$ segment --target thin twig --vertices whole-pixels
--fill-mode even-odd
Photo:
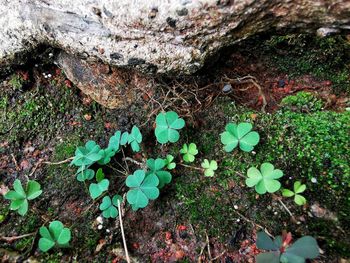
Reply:
[[[35,235],[37,233],[35,232],[31,233],[30,233],[18,236],[14,236],[10,237],[0,236],[0,240],[2,240],[10,243],[16,240],[31,236]]]
[[[52,162],[46,161],[48,162],[42,162],[43,164],[54,165],[58,165],[62,164],[67,163],[74,159],[74,157],[71,157],[67,159],[62,161],[56,162]]]
[[[201,168],[188,165],[181,163],[178,164],[178,165],[189,168],[202,171],[204,170]]]
[[[124,161],[128,161],[138,165],[140,166],[144,166],[144,163],[140,162],[139,162],[136,160],[129,157],[127,157],[123,158]]]
[[[124,248],[126,259],[127,262],[129,263],[131,262],[129,257],[126,241],[124,232],[122,216],[122,212],[119,198],[117,201],[118,205],[118,209],[119,215],[120,225],[121,231],[123,242]]]
[[[292,213],[280,198],[277,199],[283,207],[294,220],[296,221],[293,214]]]
[[[11,154],[12,159],[15,165],[17,171],[21,170],[20,169],[20,167],[19,167],[16,159],[14,155],[15,154]]]
[[[209,262],[212,262],[212,260],[210,248],[210,243],[209,238],[206,231],[205,231],[207,246],[208,252]]]

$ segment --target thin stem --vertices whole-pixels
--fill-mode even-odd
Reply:
[[[203,171],[203,169],[201,168],[188,165],[181,163],[178,164],[178,165],[189,168],[201,171]]]
[[[280,198],[278,198],[278,200],[280,203],[292,218],[294,219],[294,216],[288,208]]]
[[[122,214],[120,202],[121,201],[117,200],[118,206],[119,217],[120,223],[121,232],[123,241],[124,248],[126,257],[126,261],[129,263],[131,262],[129,257],[126,241],[124,231],[123,225]]]
[[[37,233],[35,232],[31,233],[18,236],[7,237],[5,236],[0,236],[0,240],[2,240],[8,242],[12,242],[16,240],[31,236],[35,235]]]
[[[135,164],[140,166],[144,166],[144,163],[140,162],[137,161],[129,157],[124,157],[123,160],[125,161],[129,161]]]

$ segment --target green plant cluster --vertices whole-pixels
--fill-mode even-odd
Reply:
[[[258,263],[305,263],[305,259],[313,259],[319,256],[319,248],[317,243],[315,239],[310,236],[306,236],[302,237],[297,240],[292,244],[291,243],[292,238],[290,233],[278,236],[273,240],[264,232],[258,232],[256,244],[259,249],[269,250],[270,251],[258,254],[256,259]]]
[[[296,112],[313,112],[320,111],[323,109],[324,105],[323,101],[317,98],[314,94],[309,92],[302,91],[300,92],[299,92],[295,95],[288,96],[282,99],[281,103],[282,109],[291,111]]]
[[[338,36],[318,37],[300,34],[293,34],[284,36],[273,36],[263,44],[263,48],[259,50],[265,52],[272,61],[273,65],[278,67],[283,72],[288,73],[289,77],[293,78],[300,75],[312,75],[315,77],[331,81],[334,89],[337,93],[346,92],[350,92],[350,82],[349,75],[350,69],[349,65],[350,59],[350,44],[344,36],[336,35]]]

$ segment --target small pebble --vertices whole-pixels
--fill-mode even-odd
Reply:
[[[97,229],[98,227],[98,230],[100,230],[104,227],[102,225],[98,225]]]
[[[228,93],[232,91],[232,85],[230,84],[225,84],[222,90],[224,93]]]
[[[237,205],[236,205],[234,205],[234,209],[236,209],[237,211],[238,207]]]

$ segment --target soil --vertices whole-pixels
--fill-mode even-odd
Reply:
[[[298,74],[284,71],[272,57],[273,53],[266,47],[267,43],[263,36],[258,43],[256,39],[241,44],[233,50],[225,50],[215,63],[195,76],[174,78],[159,76],[154,77],[154,91],[143,92],[126,110],[109,110],[98,104],[78,90],[51,59],[35,61],[1,80],[0,117],[0,192],[3,196],[11,187],[16,178],[24,182],[30,179],[40,182],[44,193],[30,204],[29,212],[23,218],[9,208],[9,202],[3,198],[0,204],[0,257],[3,262],[61,262],[126,262],[118,220],[105,219],[100,230],[96,218],[101,215],[98,205],[99,200],[92,202],[86,184],[76,181],[74,168],[67,163],[53,164],[73,156],[76,147],[82,145],[88,140],[94,140],[104,147],[116,130],[129,131],[133,125],[138,125],[143,135],[143,154],[135,154],[127,149],[124,154],[140,162],[147,158],[155,158],[171,152],[181,164],[178,152],[183,143],[196,142],[200,152],[194,165],[200,168],[200,160],[205,158],[218,160],[220,168],[215,178],[205,178],[200,171],[178,165],[173,172],[173,182],[161,190],[161,196],[144,209],[133,212],[125,202],[123,219],[127,243],[132,259],[139,262],[255,262],[254,258],[259,252],[255,245],[256,233],[262,228],[277,236],[284,230],[291,231],[295,236],[312,235],[316,238],[322,250],[321,256],[312,262],[349,262],[349,221],[342,218],[347,217],[349,194],[343,195],[349,187],[349,181],[343,184],[344,191],[334,191],[326,185],[317,185],[330,195],[319,196],[310,186],[307,204],[301,207],[296,206],[291,198],[283,201],[291,211],[293,218],[280,203],[278,195],[260,196],[244,185],[244,179],[234,174],[229,162],[246,160],[253,157],[236,152],[232,155],[223,152],[219,137],[231,116],[247,116],[261,125],[268,125],[264,118],[280,112],[282,99],[301,91],[309,91],[324,103],[323,111],[344,112],[349,105],[348,88],[339,89],[339,83],[310,72]],[[186,121],[186,127],[178,143],[161,147],[156,141],[153,133],[155,117],[160,110],[176,110]],[[38,249],[39,227],[58,219],[72,230],[72,238],[70,247],[43,253]],[[123,154],[119,153],[104,170],[111,183],[110,191],[115,192],[126,189],[124,183],[116,169],[121,169]],[[34,235],[11,241],[5,238],[18,236],[30,233]],[[128,163],[129,171],[140,169],[135,163]],[[299,171],[292,166],[285,168],[287,174]],[[332,204],[323,200],[329,197],[338,202]],[[343,59],[344,64],[350,66],[350,60]],[[294,47],[287,47],[291,49],[289,54],[294,54]],[[260,131],[268,127],[259,126]]]

